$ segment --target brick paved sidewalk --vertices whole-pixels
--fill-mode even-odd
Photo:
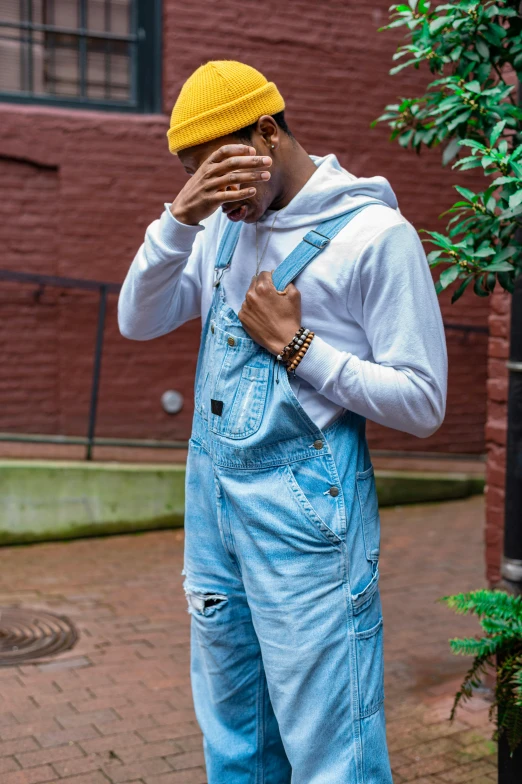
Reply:
[[[0,549],[0,604],[44,608],[69,615],[80,629],[81,639],[74,649],[46,663],[0,670],[0,784],[109,784],[137,782],[144,784],[205,784],[205,777],[200,735],[192,709],[188,673],[188,618],[181,586],[183,531],[167,531],[154,533]],[[477,697],[451,726],[447,720],[453,692],[469,661],[449,654],[448,636],[476,632],[475,622],[455,615],[434,601],[441,595],[484,585],[482,541],[483,499],[475,497],[467,501],[383,510],[382,590],[386,633],[388,735],[396,784],[413,781],[419,784],[489,784],[496,781],[495,757],[487,719],[488,703]]]

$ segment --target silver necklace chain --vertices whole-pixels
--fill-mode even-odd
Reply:
[[[263,251],[259,259],[258,232],[258,225],[257,220],[255,224],[256,240],[256,268],[255,277],[258,277],[260,268],[263,261],[265,257],[275,223],[280,211],[275,211],[275,213],[268,235]]]

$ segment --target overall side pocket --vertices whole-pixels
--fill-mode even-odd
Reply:
[[[379,709],[384,699],[384,667],[383,644],[383,625],[382,610],[379,591],[379,573],[376,565],[373,576],[365,588],[358,594],[352,596],[352,605],[354,621],[354,629],[359,700],[359,717],[363,718],[369,716]]]
[[[355,633],[357,663],[359,696],[359,718],[365,718],[379,709],[384,700],[384,668],[383,645],[383,622],[382,617],[374,626],[367,630]]]
[[[378,506],[378,501],[374,471],[374,467],[370,466],[367,470],[356,472],[356,485],[362,521],[366,558],[370,561],[378,561],[380,552],[380,522]]]
[[[313,468],[303,476],[302,471],[300,478],[302,484],[304,478],[308,478],[308,487],[305,481],[306,493],[289,464],[281,468],[283,478],[291,496],[306,519],[325,540],[337,547],[341,546],[342,540],[338,533],[334,530],[336,515],[332,514],[324,515],[330,524],[328,525],[312,504],[312,498],[323,512],[321,505],[326,500],[324,489],[328,484],[315,477],[313,473]],[[335,500],[329,496],[330,502]],[[315,465],[316,459],[313,459]]]

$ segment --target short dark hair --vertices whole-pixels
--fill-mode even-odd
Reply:
[[[232,135],[242,141],[251,141],[253,131],[257,126],[257,122],[254,123],[235,132]],[[294,139],[294,137],[285,120],[284,111],[281,111],[271,116],[281,130]]]

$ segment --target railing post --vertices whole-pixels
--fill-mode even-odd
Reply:
[[[100,288],[100,294],[97,329],[91,391],[91,397],[87,437],[88,441],[86,451],[86,460],[92,460],[92,449],[95,435],[97,408],[99,388],[102,356],[106,311],[107,287],[103,284]]]

